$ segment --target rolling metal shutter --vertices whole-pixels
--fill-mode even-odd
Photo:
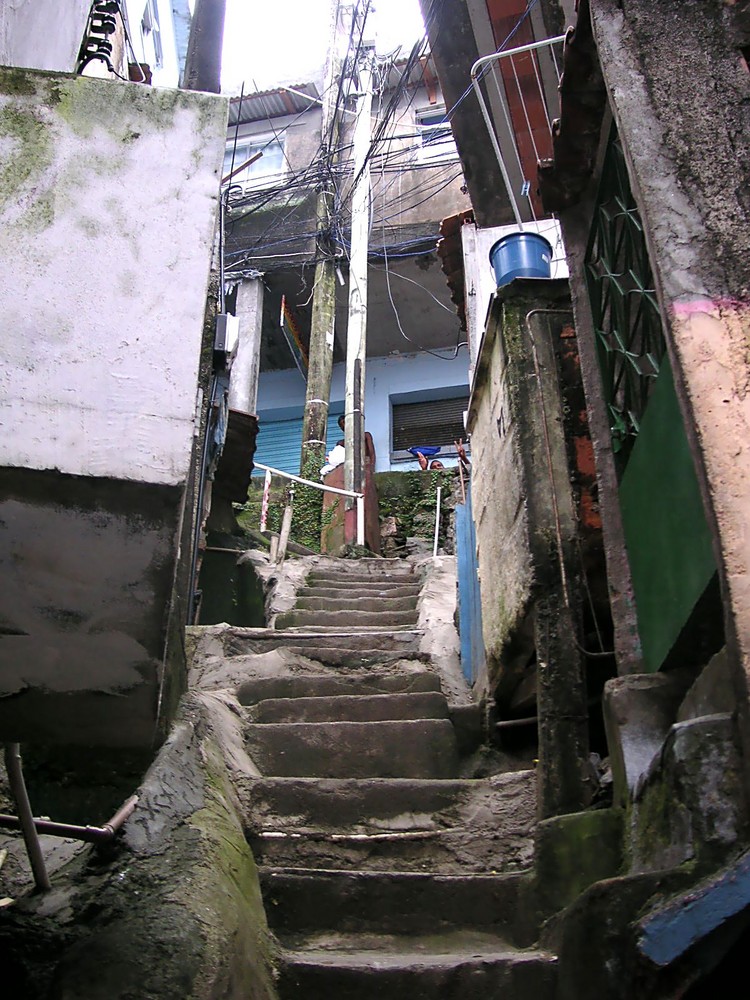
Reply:
[[[255,460],[276,469],[297,475],[299,474],[300,457],[302,434],[302,417],[282,421],[266,421],[260,419]],[[327,433],[326,454],[342,436],[337,424],[339,413],[329,414]],[[260,470],[255,474],[261,474]]]
[[[392,408],[393,451],[405,451],[412,447],[452,445],[455,440],[465,437],[463,414],[468,407],[468,395],[440,400],[430,400],[412,403],[394,404]]]

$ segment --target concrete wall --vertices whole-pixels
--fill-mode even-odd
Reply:
[[[520,279],[498,291],[492,305],[473,380],[468,423],[472,450],[472,499],[477,538],[482,600],[482,618],[490,687],[502,701],[511,695],[534,653],[533,619],[534,602],[547,588],[559,585],[560,577],[553,498],[544,435],[545,415],[553,463],[555,491],[563,544],[566,550],[575,536],[575,521],[562,428],[559,386],[547,317],[536,317],[533,329],[546,408],[542,410],[529,330],[524,321],[528,311],[537,308],[566,308],[566,283]]]
[[[444,361],[427,354],[394,356],[368,359],[366,378],[366,427],[373,437],[376,450],[376,472],[392,470],[410,471],[419,467],[416,462],[406,461],[391,462],[391,396],[401,397],[397,401],[407,401],[402,397],[424,392],[431,398],[443,398],[468,392],[467,369],[467,352],[462,348],[454,361]],[[280,420],[301,416],[305,390],[302,378],[297,369],[261,373],[258,397],[260,425],[256,458],[263,463],[263,420]],[[331,389],[331,408],[335,411],[337,402],[343,407],[345,392],[345,365],[334,365]]]
[[[0,73],[0,135],[5,161],[0,190],[0,284],[3,288],[0,473],[3,483],[3,574],[13,583],[2,591],[0,732],[4,739],[150,745],[165,698],[180,683],[179,636],[186,588],[175,584],[189,554],[190,507],[185,508],[193,468],[194,418],[226,118],[226,103],[219,98],[83,78],[8,71]]]
[[[70,72],[74,69],[85,30],[91,5],[90,0],[67,0],[63,4],[56,0],[33,0],[33,2],[17,3],[3,2],[0,6],[0,65],[24,67],[53,71]]]

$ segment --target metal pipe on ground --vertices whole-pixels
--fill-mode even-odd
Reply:
[[[111,819],[100,827],[60,823],[45,819],[31,818],[35,834],[43,834],[80,840],[91,843],[104,843],[112,839],[133,812],[139,800],[137,795],[133,795],[124,803]],[[22,818],[6,814],[0,814],[0,828],[16,829],[22,826]]]

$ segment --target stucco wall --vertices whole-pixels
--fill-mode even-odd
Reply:
[[[12,3],[4,1],[0,6],[0,65],[24,67],[53,71],[72,72],[74,68],[86,26],[91,5],[90,0],[38,0],[22,3]]]
[[[434,398],[445,398],[468,391],[466,349],[461,349],[454,360],[441,360],[430,355],[401,355],[367,360],[365,405],[367,430],[372,434],[376,450],[376,471],[381,472],[391,470],[410,471],[419,467],[416,462],[390,462],[391,430],[391,397],[423,392],[434,394]],[[258,405],[260,425],[256,458],[263,463],[263,420],[280,420],[301,416],[305,390],[303,379],[296,369],[262,373],[259,380]],[[334,365],[331,387],[331,408],[335,413],[336,403],[341,404],[345,395],[345,365]]]
[[[0,175],[0,287],[4,288],[0,346],[0,466],[24,467],[176,485],[186,479],[193,434],[199,352],[215,222],[226,109],[221,98],[83,78],[0,71],[0,147],[5,165]]]

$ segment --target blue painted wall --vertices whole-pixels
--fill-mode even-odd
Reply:
[[[446,398],[468,392],[468,349],[462,348],[455,359],[445,360],[427,354],[403,355],[367,359],[366,388],[366,428],[373,435],[376,451],[376,471],[408,471],[419,467],[415,461],[390,462],[391,431],[391,400],[399,403],[428,398]],[[276,448],[278,440],[272,444],[273,431],[268,440],[268,459],[264,453],[263,426],[281,421],[301,420],[305,395],[305,382],[297,369],[262,373],[260,377],[257,406],[260,423],[255,460],[270,465],[271,448]],[[331,390],[331,414],[343,413],[345,390],[345,365],[334,365]],[[299,472],[298,455],[295,468],[277,465],[285,471]],[[456,464],[447,458],[445,465]],[[288,428],[290,435],[293,429],[291,423]]]

